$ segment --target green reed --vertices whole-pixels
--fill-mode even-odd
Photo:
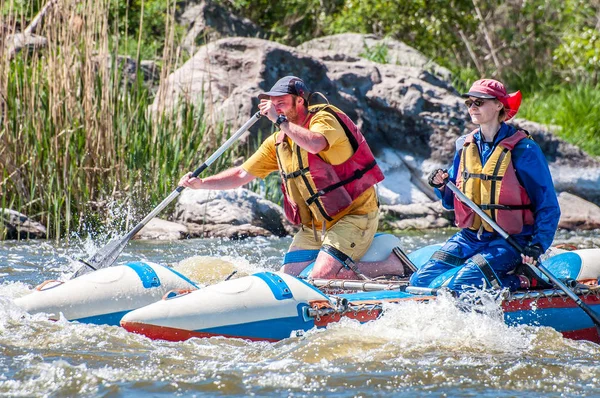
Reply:
[[[94,230],[108,224],[121,228],[136,222],[174,189],[179,178],[186,171],[195,169],[231,132],[225,125],[208,126],[205,120],[205,110],[200,99],[197,104],[181,103],[170,112],[156,113],[149,111],[154,96],[139,76],[133,81],[128,80],[116,61],[120,41],[109,35],[106,16],[111,0],[61,0],[61,8],[48,15],[41,34],[48,38],[48,47],[33,54],[21,53],[12,59],[4,56],[0,62],[0,116],[0,202],[3,208],[13,208],[46,225],[49,237],[68,237],[71,232],[89,229]],[[161,65],[162,69],[161,79],[166,78],[176,65],[173,36],[167,34]],[[238,149],[230,149],[210,167],[213,172],[228,166],[237,155]],[[114,212],[115,208],[127,209],[127,219]],[[23,20],[22,16],[14,15],[12,20]],[[172,28],[173,6],[169,13]],[[75,20],[82,23],[66,23]]]

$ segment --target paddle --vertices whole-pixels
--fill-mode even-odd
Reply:
[[[499,234],[511,244],[518,252],[523,253],[523,247],[517,242],[486,214],[482,209],[459,190],[451,181],[447,181],[446,185],[459,199],[473,210]],[[538,265],[526,264],[533,269],[537,268],[555,285],[557,286],[583,310],[590,317],[597,327],[600,327],[600,319],[596,313],[586,304],[570,289],[539,262]]]
[[[123,237],[114,239],[93,255],[86,260],[77,260],[84,264],[72,275],[71,280],[86,273],[111,266],[120,254],[128,242],[152,219],[159,213],[186,188],[182,186],[178,186],[173,192],[127,234]],[[201,173],[226,151],[239,137],[258,121],[261,116],[259,112],[257,112],[237,131],[215,152],[199,167],[192,173],[192,177],[197,177]]]

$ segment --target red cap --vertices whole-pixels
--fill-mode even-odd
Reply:
[[[463,94],[463,97],[473,97],[487,99],[498,99],[504,106],[507,113],[506,120],[510,119],[516,115],[520,106],[522,97],[520,91],[508,95],[506,89],[501,82],[491,79],[482,79],[473,83],[468,93]]]

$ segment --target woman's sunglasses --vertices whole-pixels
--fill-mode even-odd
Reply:
[[[485,103],[485,100],[481,99],[479,99],[473,100],[469,99],[464,102],[467,107],[467,108],[471,108],[472,105],[474,105],[479,108],[480,107]]]

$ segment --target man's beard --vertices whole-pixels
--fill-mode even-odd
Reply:
[[[298,124],[298,114],[297,110],[295,106],[292,106],[288,111],[284,113],[287,118],[291,123]]]

